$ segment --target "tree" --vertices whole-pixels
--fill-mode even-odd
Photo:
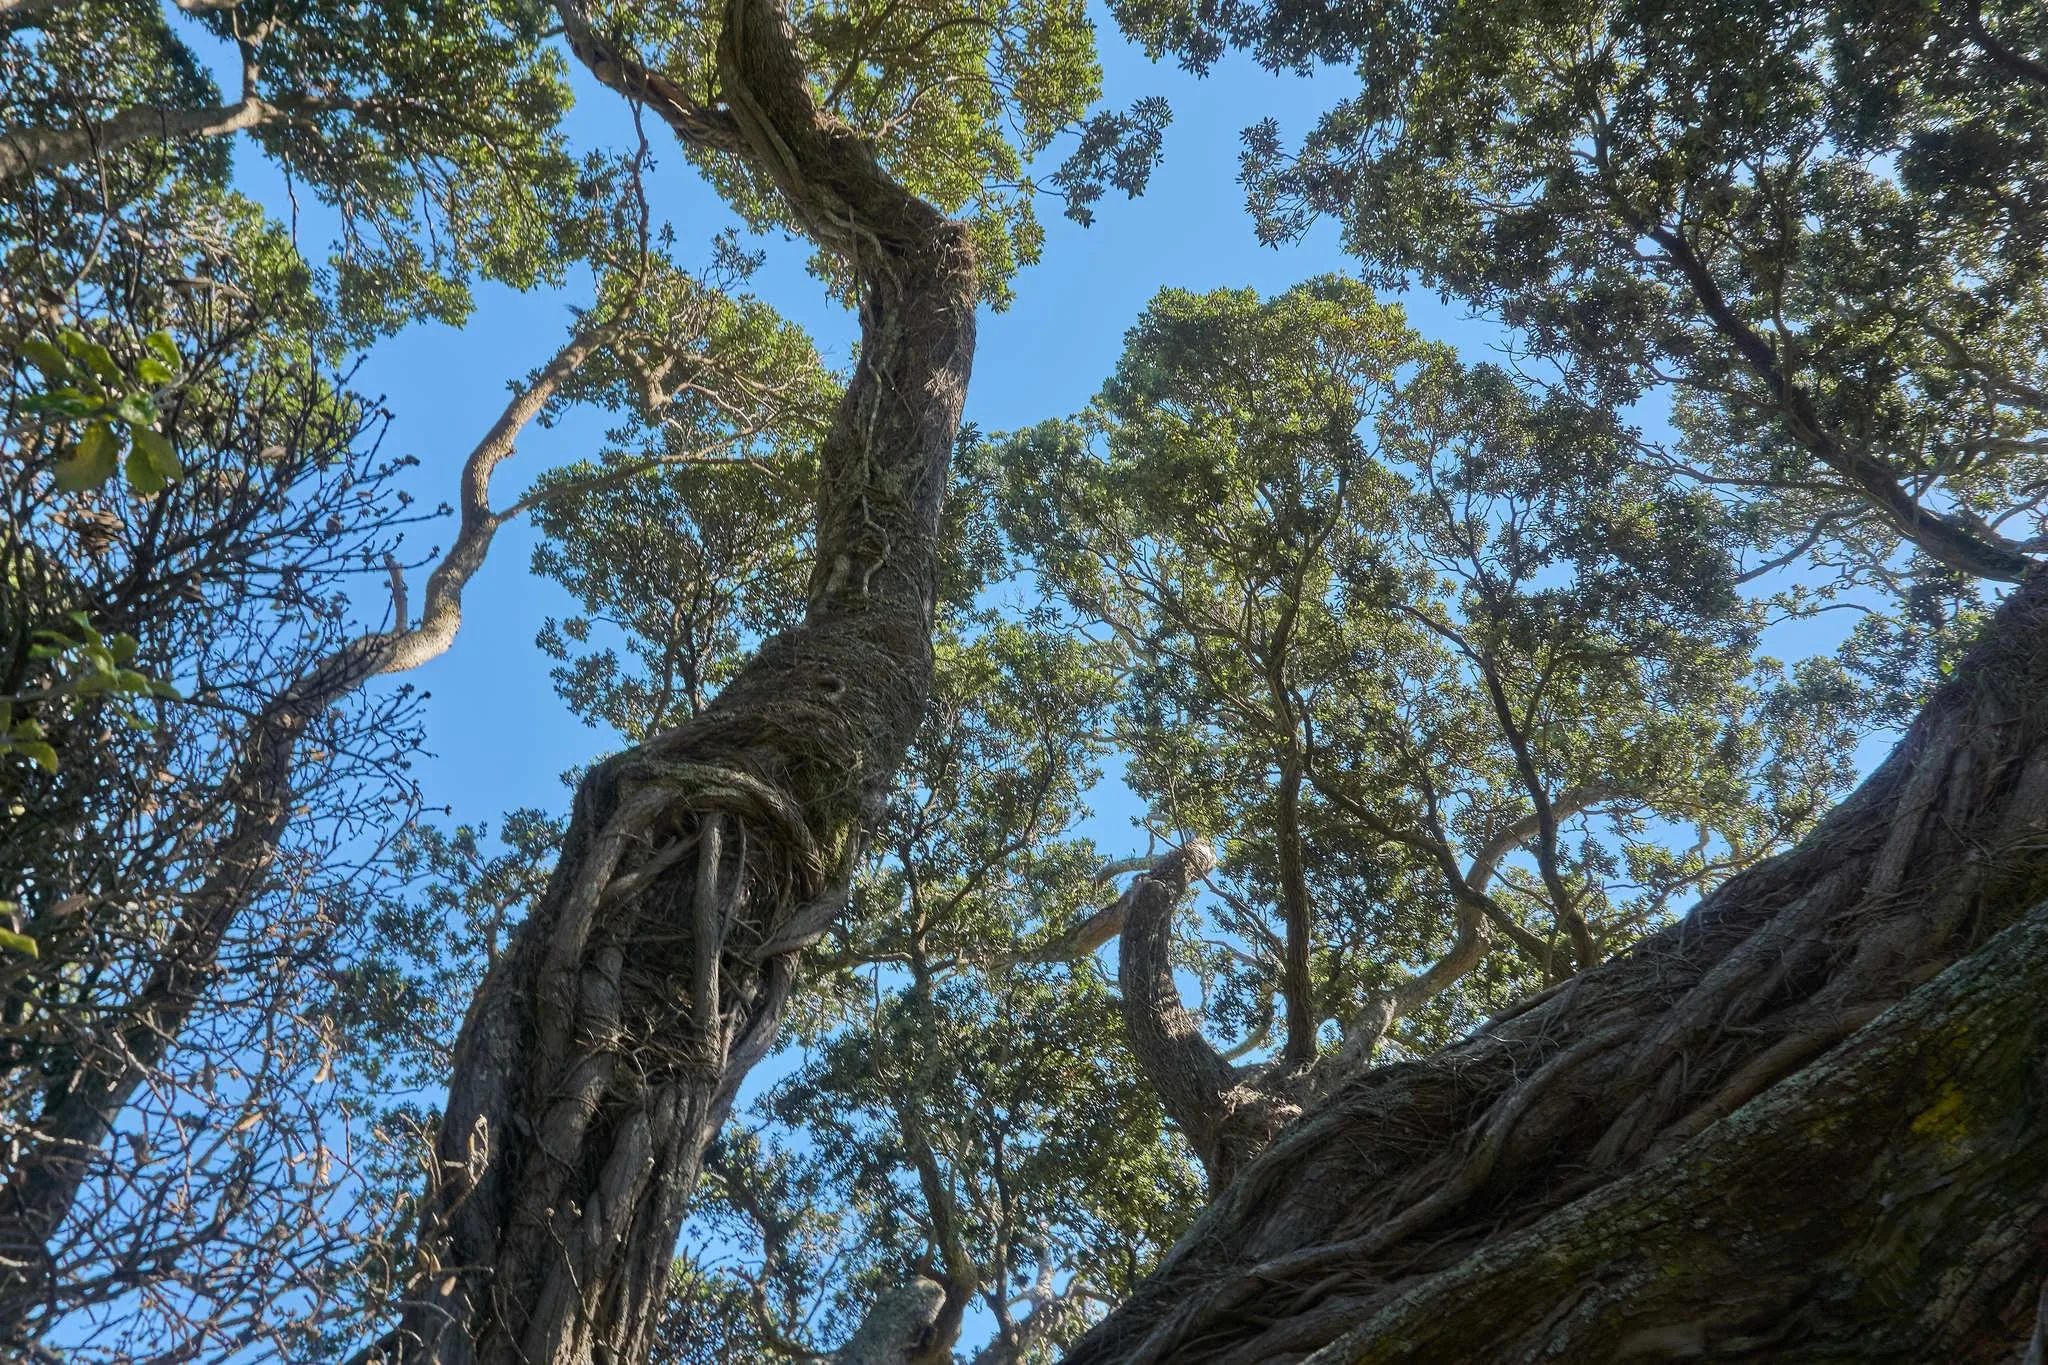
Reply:
[[[1216,10],[1138,2],[1118,13],[1154,49],[1203,66],[1229,45],[1247,46],[1272,67],[1356,61],[1364,84],[1290,153],[1270,122],[1249,131],[1246,186],[1262,232],[1280,237],[1331,214],[1379,284],[1421,283],[1498,311],[1538,356],[1558,361],[1613,405],[1658,385],[1675,387],[1683,442],[1658,462],[1673,478],[1719,489],[1789,551],[1819,550],[1853,572],[1872,573],[1904,542],[1946,571],[2010,582],[2026,574],[2039,545],[2003,530],[2038,518],[2042,278],[2035,130],[2047,89],[2006,44],[2034,23],[2024,5],[1988,16],[1981,6],[1593,4],[1486,11],[1431,4],[1315,12],[1284,4]]]
[[[379,1356],[410,1360],[571,1360],[646,1353],[668,1279],[668,1260],[705,1151],[723,1123],[739,1082],[771,1044],[793,981],[793,956],[837,914],[858,861],[859,838],[915,729],[929,683],[939,510],[972,351],[975,300],[1004,280],[1003,259],[977,261],[973,234],[912,192],[923,176],[943,202],[958,206],[1001,173],[1010,111],[1033,148],[1079,117],[1093,86],[1077,13],[969,15],[953,39],[895,33],[890,12],[847,26],[821,11],[813,33],[797,33],[763,0],[735,0],[698,28],[680,11],[608,32],[574,3],[559,6],[570,47],[593,75],[655,112],[743,203],[802,228],[861,306],[860,360],[820,446],[812,572],[802,621],[769,639],[699,715],[593,767],[583,779],[550,884],[482,985],[458,1043],[410,1302]],[[928,91],[926,77],[965,63],[975,78]],[[810,73],[844,63],[820,105]],[[858,127],[881,116],[885,133],[872,145]]]
[[[430,16],[432,32],[364,26],[355,11],[215,14],[251,59],[333,92],[351,73],[405,88],[321,110],[287,99],[267,148],[288,171],[344,206],[341,257],[323,272],[301,258],[294,239],[230,189],[204,129],[156,105],[128,107],[69,139],[107,100],[204,94],[193,57],[158,15],[49,13],[9,9],[9,148],[39,146],[0,195],[10,243],[6,309],[10,494],[6,594],[9,831],[4,1075],[8,1181],[0,1207],[0,1335],[20,1350],[54,1330],[175,1352],[254,1333],[293,1334],[267,1311],[366,1234],[334,1198],[336,1108],[318,1084],[350,1041],[319,1008],[353,878],[375,872],[382,835],[413,798],[404,763],[414,739],[410,694],[364,696],[366,683],[440,655],[458,631],[463,591],[504,522],[528,510],[680,463],[751,458],[781,429],[812,423],[825,378],[765,309],[726,297],[747,268],[737,255],[698,277],[673,265],[639,191],[645,153],[587,159],[576,176],[552,125],[562,108],[556,60],[474,10]],[[578,260],[593,268],[596,299],[557,354],[525,380],[460,469],[454,543],[421,563],[400,560],[402,529],[423,519],[391,485],[408,461],[375,454],[382,414],[335,373],[340,341],[373,336],[416,305],[460,318],[475,273],[528,285]],[[561,473],[520,499],[493,499],[493,477],[529,424],[574,402],[599,403],[628,417],[606,466]],[[384,621],[358,621],[346,587],[361,577],[390,584]],[[459,114],[446,107],[450,69],[476,75]],[[405,573],[430,568],[415,616]],[[150,716],[123,715],[139,689]]]
[[[429,575],[419,617],[410,613],[396,536],[418,517],[389,485],[406,463],[377,457],[375,408],[327,379],[293,323],[206,300],[191,309],[130,292],[108,319],[116,330],[145,317],[171,322],[163,343],[184,362],[159,403],[161,427],[137,426],[126,479],[113,474],[113,438],[101,439],[107,469],[74,473],[103,423],[68,441],[65,423],[33,420],[21,428],[14,494],[10,603],[15,727],[34,726],[46,774],[10,755],[12,802],[24,816],[10,835],[10,894],[25,920],[7,971],[9,1183],[0,1219],[11,1265],[0,1283],[0,1321],[25,1340],[60,1316],[171,1277],[204,1284],[214,1308],[185,1315],[211,1332],[227,1331],[222,1296],[272,1297],[263,1272],[198,1274],[178,1259],[247,1219],[276,1218],[249,1189],[252,1169],[282,1170],[261,1153],[303,1141],[325,1152],[317,1118],[283,1119],[279,1068],[327,1072],[337,1039],[318,1028],[276,1030],[320,992],[318,958],[345,931],[334,910],[363,853],[347,846],[350,830],[386,828],[411,795],[402,772],[413,706],[404,693],[352,711],[371,678],[408,670],[448,649],[459,624],[462,592],[504,520],[540,502],[616,483],[653,465],[739,453],[742,432],[797,418],[736,365],[677,401],[658,386],[649,422],[694,429],[699,446],[672,441],[610,469],[560,476],[507,509],[491,505],[491,477],[518,435],[598,349],[717,344],[678,311],[660,336],[630,326],[637,287],[621,289],[611,318],[593,318],[527,383],[465,464],[459,534]],[[153,725],[121,719],[121,698],[76,691],[60,680],[70,655],[44,642],[53,627],[117,641],[126,663],[191,687],[152,700]],[[205,270],[204,282],[239,295],[278,287],[250,271],[254,227],[212,257],[172,236],[109,268]],[[182,1119],[217,1108],[214,1079],[225,1067],[243,1093],[256,1136],[219,1143]],[[326,1251],[286,1248],[324,1196],[308,1187],[293,1214],[262,1238],[286,1278]],[[352,624],[343,584],[366,573],[391,579],[391,617],[376,629]],[[150,435],[172,454],[177,477],[144,487],[134,470]],[[71,331],[79,353],[111,373],[132,362]],[[186,1029],[205,1031],[205,1055],[172,1057]],[[90,386],[86,366],[43,357],[44,367]],[[212,1182],[224,1203],[192,1193],[193,1181]],[[129,1135],[119,1153],[108,1146],[124,1116]],[[24,409],[48,397],[14,391]]]
[[[1766,614],[1734,591],[1731,528],[1707,498],[1669,492],[1630,460],[1621,429],[1563,397],[1537,402],[1497,369],[1463,367],[1355,281],[1323,278],[1266,301],[1244,292],[1163,293],[1131,332],[1116,375],[1080,424],[1049,424],[1014,440],[1002,456],[1011,521],[1082,631],[1100,634],[1124,681],[1117,736],[1158,824],[1224,851],[1207,947],[1176,953],[1170,923],[1189,870],[1166,871],[1131,904],[1121,943],[1124,1008],[1143,1063],[1221,1190],[1282,1124],[1395,1033],[1402,1056],[1431,1052],[1516,998],[1608,959],[1692,896],[1794,840],[1847,777],[1839,755],[1854,716],[1825,676],[1796,685],[1754,651]],[[1184,1022],[1170,966],[1197,961],[1213,991],[1208,1011],[1256,1061],[1234,1068]]]
[[[1678,383],[1685,461],[1661,467],[1721,488],[1765,532],[1779,508],[1798,509],[1776,532],[1792,551],[1818,545],[1890,582],[1900,539],[1947,570],[2019,581],[1882,767],[1791,851],[1741,873],[1627,954],[1515,1007],[1428,1059],[1356,1075],[1234,1180],[1141,1291],[1074,1349],[1073,1361],[1597,1358],[2006,1359],[2040,1348],[2042,1148],[2027,1071],[2043,1040],[2028,1008],[2044,896],[2041,702],[2048,630],[2034,540],[1996,532],[2036,509],[2038,328],[2002,329],[2038,305],[2026,137],[2042,97],[2012,42],[2028,16],[1954,7],[1868,11],[1607,6],[1486,13],[1430,6],[1362,14],[1160,6],[1128,11],[1153,40],[1199,62],[1240,41],[1274,63],[1359,59],[1367,92],[1331,114],[1294,159],[1262,133],[1248,163],[1261,207],[1345,214],[1351,244],[1372,263],[1500,308],[1537,351],[1625,397],[1651,382]]]
[[[657,1362],[759,1358],[893,1359],[859,1352],[906,1345],[932,1361],[949,1359],[971,1309],[996,1320],[986,1363],[1042,1358],[1127,1292],[1195,1203],[1188,1161],[1163,1140],[1158,1104],[1114,1040],[1119,1018],[1104,975],[1062,935],[1104,893],[1101,857],[1070,829],[1081,815],[1111,684],[1084,643],[1013,619],[984,596],[1014,570],[986,505],[986,446],[970,443],[945,522],[934,697],[855,876],[848,910],[810,957],[777,1050],[807,1060],[734,1118],[708,1156],[650,1352]],[[565,701],[587,721],[628,735],[650,715],[672,725],[702,710],[692,679],[725,679],[746,654],[741,640],[788,616],[801,584],[772,570],[796,538],[751,469],[702,469],[600,491],[555,519],[536,559],[579,598],[578,615],[543,629],[543,644],[568,657],[556,677]],[[466,997],[473,981],[451,971],[438,926],[467,925],[459,958],[476,971],[545,876],[559,830],[519,814],[505,820],[507,852],[485,856],[472,830],[418,832],[422,886],[372,911],[393,949],[355,968],[363,990],[413,1002],[378,1039],[380,1066],[410,1054],[431,1074],[454,1025],[434,1001]],[[659,596],[643,595],[636,566],[668,567]],[[720,494],[673,495],[714,479],[733,485]]]

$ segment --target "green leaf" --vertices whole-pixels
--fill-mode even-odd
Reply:
[[[141,442],[135,442],[135,448],[129,451],[127,466],[130,487],[139,493],[162,493],[164,486],[171,481],[159,473],[154,460],[150,460],[150,452],[141,448]]]
[[[161,491],[169,481],[159,472],[139,439],[129,453],[125,464],[128,486],[138,494],[151,495]]]
[[[20,353],[53,385],[62,384],[69,380],[72,372],[70,362],[60,349],[47,341],[39,339],[30,339],[20,344]]]
[[[132,427],[139,429],[153,428],[157,420],[157,410],[153,400],[142,394],[128,394],[121,397],[114,407],[115,416]]]
[[[41,418],[63,420],[87,417],[99,411],[101,406],[99,400],[90,397],[76,388],[67,386],[47,394],[27,396],[20,401],[24,411]]]
[[[74,450],[55,464],[53,472],[57,488],[62,491],[75,492],[101,486],[115,473],[120,441],[105,423],[95,423],[88,427]]]
[[[175,453],[169,440],[160,432],[152,428],[136,428],[132,434],[136,450],[144,454],[151,468],[165,481],[183,476],[184,468]]]
[[[159,386],[167,384],[175,378],[175,372],[172,368],[153,356],[143,358],[139,363],[137,371],[138,377],[148,384]]]
[[[0,948],[26,956],[32,959],[40,959],[39,946],[33,937],[0,927]]]
[[[180,365],[180,356],[174,340],[168,332],[160,330],[152,333],[144,339],[143,346],[151,355],[166,365],[174,369]]]
[[[36,763],[47,772],[54,774],[58,768],[58,758],[55,750],[49,743],[37,740],[17,743],[14,747],[23,756]]]
[[[99,378],[109,384],[119,384],[124,377],[106,347],[74,331],[67,331],[62,336],[64,346],[75,357],[82,362]]]

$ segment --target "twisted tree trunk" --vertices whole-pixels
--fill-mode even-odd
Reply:
[[[770,0],[728,0],[718,47],[723,108],[691,107],[673,86],[591,33],[579,9],[561,6],[572,47],[597,76],[659,112],[684,138],[745,155],[776,184],[814,239],[841,255],[859,285],[862,335],[858,368],[821,451],[816,564],[805,623],[769,642],[701,716],[597,767],[583,780],[552,884],[480,991],[459,1040],[412,1300],[381,1358],[446,1365],[580,1365],[643,1360],[699,1165],[748,1069],[769,1049],[791,984],[794,951],[815,938],[842,902],[863,819],[874,812],[919,720],[931,673],[930,636],[938,515],[973,350],[976,271],[966,232],[890,180],[858,137],[815,109],[793,44]]]
[[[2048,873],[2048,572],[2020,584],[1888,761],[1797,849],[1732,879],[1684,920],[1424,1061],[1365,1071],[1281,1136],[1230,1184],[1144,1287],[1070,1352],[1072,1365],[1123,1362],[1766,1360],[2016,1361],[2031,1347],[2048,1259]]]

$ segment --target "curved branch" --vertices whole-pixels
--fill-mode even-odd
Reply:
[[[1539,835],[1543,821],[1535,810],[1504,827],[1476,853],[1462,881],[1456,939],[1441,958],[1393,986],[1372,993],[1354,1017],[1344,1023],[1344,1039],[1339,1054],[1340,1071],[1367,1062],[1395,1021],[1415,1012],[1479,965],[1488,949],[1486,906],[1505,916],[1486,891],[1486,886],[1506,858]],[[1620,794],[1615,784],[1595,782],[1568,789],[1548,802],[1553,821],[1567,819]]]
[[[1197,842],[1165,856],[1135,882],[1121,900],[1125,915],[1118,967],[1122,1017],[1133,1054],[1170,1118],[1178,1125],[1203,1164],[1214,1190],[1226,1186],[1241,1166],[1263,1147],[1295,1108],[1274,1083],[1283,1074],[1269,1067],[1235,1068],[1202,1036],[1199,1019],[1181,1001],[1171,962],[1172,922],[1176,909],[1193,884],[1214,866],[1213,854]]]
[[[2009,75],[2040,84],[2048,85],[2048,63],[2021,52],[2005,44],[1989,31],[1983,20],[1981,0],[1963,0],[1954,7],[1961,11],[1960,25],[1969,39],[1979,47],[1989,61]]]
[[[586,7],[578,0],[558,0],[555,6],[572,53],[600,83],[653,111],[683,141],[701,149],[744,154],[748,148],[728,115],[689,98],[671,78],[649,69],[634,56],[592,29]]]
[[[1088,957],[1123,932],[1130,896],[1128,892],[1074,924],[1052,941],[1026,949],[978,958],[962,958],[969,965],[991,968],[1031,963],[1072,963]],[[1111,860],[1096,870],[1095,881],[1106,884],[1119,876],[1154,868],[1154,859],[1141,855]]]
[[[1649,223],[1631,209],[1622,207],[1631,228],[1659,244],[1717,331],[1728,340],[1752,372],[1768,385],[1781,409],[1790,435],[1870,502],[1901,535],[1938,562],[1969,575],[2000,581],[2017,581],[2027,576],[2036,564],[2010,540],[1976,528],[1959,517],[1931,511],[1902,486],[1889,465],[1865,451],[1845,445],[1821,420],[1811,395],[1783,371],[1773,345],[1741,319],[1710,270],[1683,235],[1663,225]]]
[[[1463,880],[1471,890],[1483,892],[1503,861],[1537,835],[1541,828],[1541,817],[1533,810],[1503,828],[1476,853]],[[1571,788],[1548,800],[1553,822],[1571,818],[1602,802],[1615,799],[1623,794],[1619,784],[1603,781],[1596,781]]]

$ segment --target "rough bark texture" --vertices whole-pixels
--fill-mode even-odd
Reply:
[[[879,1296],[851,1340],[830,1358],[830,1365],[898,1365],[927,1350],[932,1344],[947,1293],[944,1287],[931,1279],[917,1277]]]
[[[1121,1013],[1133,1053],[1164,1108],[1203,1162],[1213,1192],[1222,1190],[1285,1122],[1298,1114],[1299,1070],[1284,1063],[1237,1067],[1225,1059],[1202,1034],[1200,1019],[1183,1005],[1172,973],[1172,917],[1193,883],[1214,867],[1213,854],[1199,843],[1167,855],[1134,882],[1121,899],[1123,927],[1118,962]]]
[[[595,768],[581,785],[552,885],[480,991],[460,1038],[421,1250],[426,1263],[385,1360],[570,1365],[644,1359],[688,1197],[741,1079],[771,1044],[792,979],[794,951],[815,938],[842,900],[862,819],[873,811],[916,726],[927,690],[938,511],[972,357],[976,273],[966,232],[888,179],[858,136],[815,110],[792,42],[770,0],[729,0],[718,45],[723,109],[689,108],[667,83],[593,36],[575,8],[562,8],[573,48],[600,78],[643,99],[686,138],[736,139],[821,244],[842,254],[859,282],[862,335],[858,368],[821,451],[816,567],[805,624],[771,641],[701,716]]]
[[[1624,955],[1565,983],[1428,1060],[1365,1071],[1286,1132],[1224,1191],[1141,1290],[1072,1350],[1070,1363],[1426,1360],[2017,1360],[2026,1349],[2048,1260],[2048,1147],[2042,1140],[2047,1048],[2038,1006],[2048,964],[2048,879],[2048,573],[2023,581],[1887,762],[1797,849],[1732,879],[1686,918]]]

